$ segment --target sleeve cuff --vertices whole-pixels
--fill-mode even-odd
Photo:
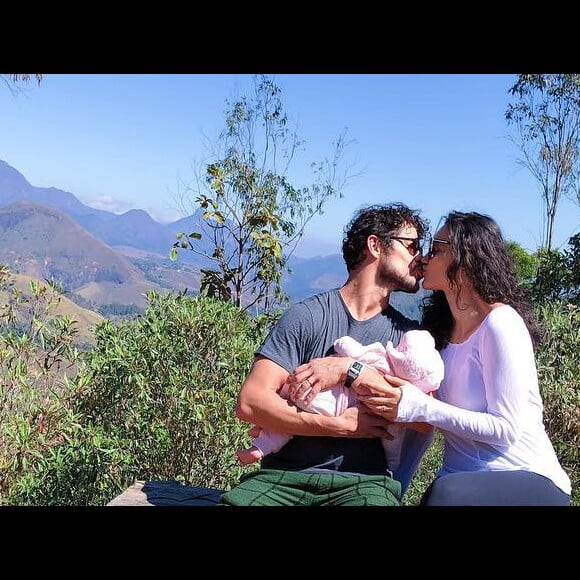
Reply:
[[[402,395],[398,407],[396,422],[402,422],[428,421],[427,416],[427,408],[431,397],[423,392],[411,383],[406,383],[401,386]]]

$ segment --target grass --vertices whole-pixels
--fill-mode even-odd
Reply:
[[[403,506],[418,506],[422,496],[427,489],[430,483],[434,480],[439,469],[442,463],[443,447],[443,437],[437,429],[432,443],[425,454],[403,500]]]

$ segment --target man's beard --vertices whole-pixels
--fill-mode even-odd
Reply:
[[[399,291],[407,293],[415,293],[419,291],[420,287],[419,280],[409,274],[403,275],[391,268],[389,264],[385,262],[382,262],[378,273],[381,280],[384,284],[392,287],[392,291]]]

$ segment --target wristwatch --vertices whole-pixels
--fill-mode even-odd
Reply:
[[[362,363],[358,362],[359,361],[354,361],[349,367],[347,371],[347,375],[344,384],[345,387],[349,388],[355,380],[359,375],[363,367]]]

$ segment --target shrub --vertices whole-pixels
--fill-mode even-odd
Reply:
[[[148,306],[143,316],[114,326],[110,321],[101,322],[95,329],[97,345],[61,400],[63,410],[60,444],[34,457],[27,473],[13,489],[11,499],[13,503],[67,505],[101,505],[112,499],[136,479],[151,480],[175,479],[189,485],[228,488],[236,482],[245,469],[238,465],[234,452],[241,444],[248,444],[247,427],[235,418],[234,409],[238,391],[251,365],[255,348],[262,336],[247,314],[232,304],[199,296],[194,298],[169,294],[163,297],[151,291],[148,295]]]
[[[537,308],[538,317],[546,331],[545,340],[537,354],[538,369],[542,396],[544,404],[544,419],[546,427],[561,463],[571,479],[573,488],[572,499],[573,505],[580,505],[580,381],[580,306],[557,300]]]
[[[22,478],[29,478],[31,466],[37,457],[61,440],[53,427],[59,424],[61,410],[57,403],[61,394],[67,387],[67,376],[75,375],[80,353],[72,344],[77,330],[76,322],[70,317],[55,317],[55,311],[60,301],[60,288],[53,282],[42,283],[34,281],[30,282],[30,292],[26,295],[14,286],[12,275],[5,266],[0,265],[0,290],[3,300],[0,312],[0,504],[5,503],[10,489]]]
[[[175,479],[189,485],[229,489],[247,469],[238,465],[234,451],[249,443],[245,425],[233,416],[238,390],[250,368],[255,350],[272,321],[263,316],[252,317],[231,303],[200,296],[148,293],[148,306],[143,315],[116,324],[104,320],[94,330],[97,343],[92,352],[79,354],[71,345],[75,321],[51,318],[51,304],[58,301],[58,292],[36,285],[31,299],[24,300],[15,290],[0,313],[0,503],[20,505],[104,505],[137,479],[152,480]],[[572,505],[580,505],[580,389],[580,307],[557,300],[537,306],[537,314],[547,333],[537,357],[546,428],[558,455],[573,484]],[[403,501],[406,506],[416,505],[439,469],[442,456],[442,435],[437,432]],[[0,267],[0,284],[9,289],[8,273]]]

